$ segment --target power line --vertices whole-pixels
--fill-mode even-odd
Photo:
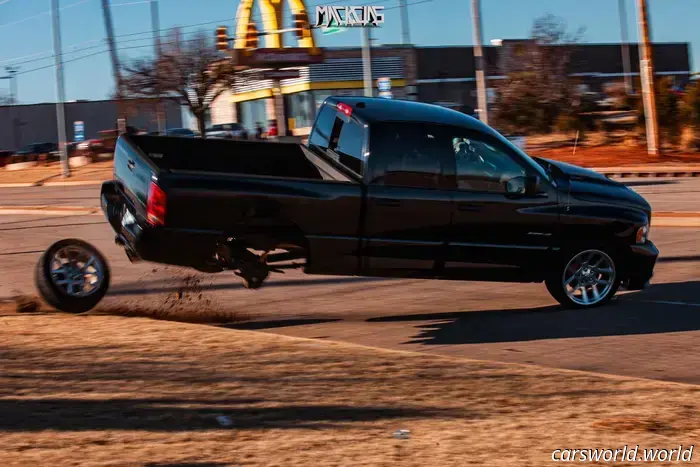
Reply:
[[[235,20],[235,18],[229,18],[227,19],[195,23],[178,27],[162,28],[157,31],[171,31],[180,28],[189,28],[226,22]],[[105,39],[100,39],[101,43],[78,49],[64,52],[63,54],[73,54],[97,48],[106,46]],[[53,58],[55,55],[49,55],[44,57],[17,62],[12,62],[12,65],[16,65],[39,62],[45,60]],[[108,52],[108,50],[101,50],[101,51],[70,59],[64,61],[64,63],[80,60]],[[147,48],[151,48],[152,44],[148,44],[125,47],[117,47],[117,51]],[[128,43],[144,41],[152,41],[152,37],[145,37],[120,41],[120,43]],[[47,65],[23,71],[17,74],[23,74],[41,70],[52,67],[54,65]],[[421,4],[433,2],[435,0],[418,0],[418,1],[406,3],[406,7]],[[154,30],[142,32],[118,35],[114,38],[145,34],[154,32]],[[37,53],[0,62],[0,64],[7,63],[22,58],[28,58],[41,53]],[[182,33],[184,35],[197,34],[202,31],[191,31]],[[385,8],[385,11],[401,8],[401,5]],[[196,42],[198,39],[192,40],[183,40],[179,42],[183,43]],[[97,41],[92,40],[70,46],[71,47]],[[91,0],[82,0],[71,5],[74,6]],[[370,3],[384,2],[388,0],[376,0]],[[318,5],[317,4],[307,5],[311,8]]]
[[[44,15],[50,15],[52,11],[51,10],[47,10],[36,14],[19,20],[13,21],[8,23],[0,24],[0,29],[9,26],[19,24],[40,17]],[[58,10],[62,11],[79,5],[84,4],[93,0],[80,0],[73,3],[62,7]]]

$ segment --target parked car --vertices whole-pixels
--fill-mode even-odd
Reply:
[[[245,139],[247,133],[240,123],[228,123],[226,124],[217,124],[213,126],[206,130],[206,136],[209,138],[234,139]]]
[[[58,150],[58,147],[55,143],[40,142],[36,143],[33,143],[20,148],[12,157],[13,162],[24,162],[37,160],[41,156],[46,156]]]
[[[193,138],[199,136],[193,130],[185,128],[172,128],[166,130],[166,136],[171,136],[182,137]]]
[[[566,307],[589,308],[607,303],[621,286],[640,290],[649,284],[659,251],[648,237],[652,215],[649,203],[633,190],[589,169],[529,156],[496,131],[476,119],[442,107],[417,102],[354,97],[328,97],[321,106],[307,146],[287,143],[125,136],[119,139],[115,156],[114,180],[102,184],[101,203],[107,218],[129,258],[190,267],[206,272],[234,271],[248,288],[259,288],[270,273],[301,266],[306,274],[349,275],[510,282],[544,282],[552,296]],[[96,299],[62,291],[56,285],[51,304],[59,308],[77,311],[93,307]],[[36,276],[47,282],[54,280],[48,265],[41,263]]]

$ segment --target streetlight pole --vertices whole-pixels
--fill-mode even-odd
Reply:
[[[621,43],[625,89],[628,95],[633,92],[633,86],[631,72],[631,62],[629,48],[627,24],[627,16],[625,4],[626,0],[618,0],[621,35]]]
[[[364,93],[366,97],[373,97],[372,75],[371,66],[371,53],[370,49],[371,45],[370,30],[370,26],[362,27],[362,51],[363,73]]]
[[[480,0],[472,0],[473,35],[474,39],[474,52],[477,92],[477,102],[479,109],[479,119],[488,126],[488,106],[486,94],[486,84],[484,60],[482,46],[483,41],[481,28],[480,5]]]
[[[157,115],[158,131],[161,135],[165,134],[166,126],[163,104],[160,93],[160,61],[162,54],[160,35],[158,0],[151,0],[151,16],[154,42],[156,59],[155,61],[156,65],[156,111]]]
[[[654,74],[653,61],[650,40],[650,30],[648,22],[648,16],[646,0],[638,0],[637,4],[638,8],[638,17],[641,43],[640,64],[640,72],[641,76],[642,92],[645,114],[648,154],[653,155],[658,155],[660,151],[659,142],[659,136],[656,103],[654,88]]]
[[[64,108],[65,94],[62,64],[61,38],[58,0],[52,0],[53,32],[53,39],[56,73],[57,100],[56,105],[58,140],[58,145],[62,167],[62,173],[63,177],[69,177],[70,173],[67,150],[67,143]]]

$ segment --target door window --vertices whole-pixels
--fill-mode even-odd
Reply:
[[[502,148],[496,143],[483,139],[468,137],[454,137],[452,141],[456,164],[457,188],[472,191],[506,193],[506,182],[516,177],[526,176],[526,170],[519,164]]]
[[[437,125],[394,122],[373,125],[370,130],[370,183],[377,185],[429,188],[444,188],[444,175],[450,165],[454,163],[454,154],[449,136],[445,132],[443,128]]]

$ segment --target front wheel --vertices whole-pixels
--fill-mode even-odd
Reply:
[[[110,273],[106,260],[98,250],[88,243],[77,239],[67,239],[56,242],[45,251],[37,263],[35,270],[35,283],[42,298],[51,306],[61,311],[72,313],[80,313],[88,311],[96,306],[106,293],[109,287]]]
[[[567,308],[590,308],[603,305],[613,298],[620,284],[618,269],[611,255],[602,250],[596,249],[588,249],[563,256],[562,260],[558,262],[555,269],[546,280],[546,286],[551,295],[563,306]]]

